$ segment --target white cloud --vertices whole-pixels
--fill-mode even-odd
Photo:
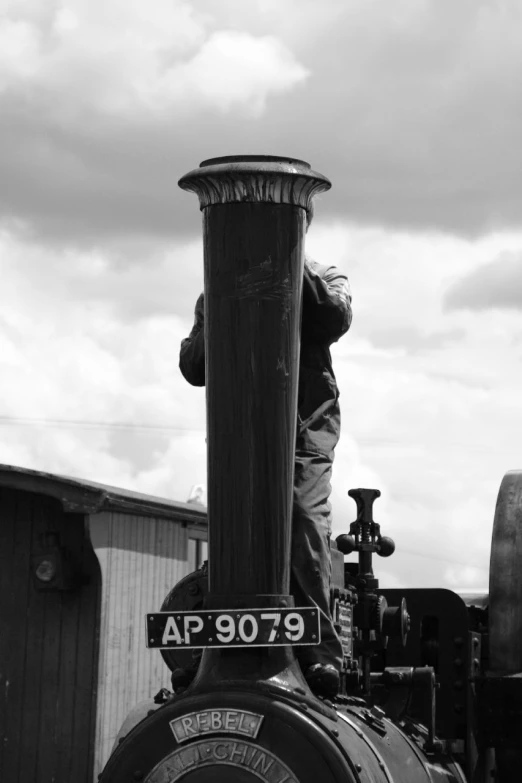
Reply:
[[[206,156],[260,149],[303,157],[332,177],[334,189],[320,199],[307,245],[316,260],[339,265],[349,273],[354,297],[354,319],[350,334],[332,349],[342,397],[343,433],[337,452],[333,483],[334,533],[345,531],[356,508],[345,492],[353,486],[375,486],[383,492],[374,510],[384,532],[397,540],[396,555],[376,564],[390,584],[483,586],[487,576],[489,541],[496,495],[502,476],[519,461],[522,313],[443,310],[444,294],[462,280],[473,280],[500,252],[521,253],[521,235],[491,234],[475,242],[433,232],[418,233],[356,226],[357,220],[407,226],[442,226],[463,234],[520,220],[520,183],[515,176],[520,135],[520,20],[512,4],[436,3],[329,0],[193,1],[65,0],[0,2],[1,212],[13,233],[0,237],[0,348],[2,360],[0,415],[19,418],[10,424],[0,422],[0,460],[90,478],[184,500],[193,484],[205,481],[204,392],[186,385],[177,368],[179,343],[191,327],[193,303],[201,287],[201,239],[182,241],[198,223],[197,203],[176,190],[175,179]],[[155,424],[162,429],[104,427],[103,423]],[[59,425],[57,419],[96,421],[102,426]],[[38,246],[36,236],[55,241],[53,248]],[[30,424],[29,418],[54,420],[53,426]],[[20,226],[33,241],[14,238]],[[325,224],[325,215],[338,215],[337,223]]]
[[[0,350],[3,381],[0,390],[0,462],[86,478],[181,499],[187,498],[191,485],[205,480],[206,461],[198,455],[198,441],[205,448],[204,393],[188,386],[178,370],[179,344],[190,328],[191,312],[201,281],[186,274],[182,282],[177,280],[179,254],[189,265],[196,250],[182,246],[156,250],[157,266],[145,256],[131,265],[117,265],[110,253],[79,253],[50,251],[3,236],[0,241],[0,267],[3,283],[0,295]],[[180,304],[186,296],[186,309]]]
[[[419,236],[321,224],[319,216],[308,239],[308,249],[319,262],[334,263],[349,273],[353,293],[354,319],[350,332],[331,350],[341,392],[342,432],[334,466],[332,499],[334,535],[345,532],[355,517],[355,504],[347,495],[348,489],[366,485],[382,490],[374,512],[384,534],[396,539],[397,551],[388,561],[376,560],[376,572],[385,574],[387,584],[481,587],[487,580],[490,539],[497,490],[505,471],[519,467],[518,432],[522,430],[519,396],[522,374],[515,335],[522,333],[522,313],[443,312],[443,294],[454,277],[469,273],[502,250],[522,248],[522,237],[492,236],[474,243],[435,235]],[[178,346],[191,327],[193,305],[202,285],[201,243],[153,244],[83,251],[42,248],[4,235],[0,244],[0,347],[3,373],[0,391],[0,461],[96,480],[182,500],[187,498],[191,485],[206,481],[204,390],[189,386],[178,371]],[[380,329],[415,328],[421,333],[462,329],[463,337],[431,351],[376,347],[368,336],[378,324]],[[99,426],[59,425],[64,420],[99,422]],[[26,419],[50,419],[48,427]],[[107,427],[103,424],[131,424],[130,428]],[[2,415],[19,419],[8,424]]]
[[[520,224],[521,207],[520,168],[522,49],[519,45],[522,20],[514,3],[389,2],[382,0],[271,1],[157,0],[150,5],[133,0],[57,0],[41,3],[34,1],[7,4],[0,22],[0,218],[17,218],[35,236],[71,242],[96,242],[102,236],[195,234],[197,222],[184,194],[175,192],[174,179],[205,158],[242,151],[288,154],[307,160],[333,178],[334,194],[326,203],[326,212],[338,219],[423,230],[434,228],[469,236]]]
[[[343,434],[337,450],[333,489],[335,533],[346,532],[355,515],[355,505],[345,497],[348,489],[365,483],[382,491],[382,498],[375,503],[375,519],[381,523],[383,532],[396,540],[397,551],[382,567],[407,586],[453,586],[480,587],[487,583],[490,541],[496,497],[504,472],[517,467],[519,456],[517,433],[522,431],[519,391],[522,381],[522,368],[514,335],[521,332],[522,314],[514,312],[492,314],[444,312],[443,295],[452,278],[470,273],[504,248],[515,251],[522,246],[522,236],[490,236],[481,241],[469,242],[441,235],[408,235],[339,225],[331,229],[319,223],[312,229],[308,247],[317,261],[336,264],[347,272],[352,286],[354,317],[351,330],[332,350],[334,366],[340,388]],[[420,332],[460,330],[461,339],[447,343],[436,351],[411,349],[410,329]],[[394,333],[405,329],[403,350],[394,345],[374,347],[369,337],[376,328]]]
[[[193,485],[200,484],[206,485],[206,445],[204,432],[180,434],[171,440],[169,447],[158,462],[137,474],[136,481],[144,492],[161,497],[168,497],[182,501],[186,501]],[[202,397],[201,390],[198,396]]]
[[[474,269],[453,284],[446,293],[445,300],[445,305],[448,310],[468,309],[473,310],[504,309],[522,310],[522,253],[516,253],[505,251],[488,263]]]
[[[206,105],[227,111],[235,104],[244,104],[252,114],[258,115],[263,112],[268,94],[283,93],[305,80],[309,72],[293,58],[291,53],[277,38],[270,36],[255,38],[248,33],[237,31],[221,31],[212,35],[193,59],[165,77],[168,87],[165,92],[170,93],[171,100],[188,101],[199,95]]]
[[[519,467],[518,433],[522,428],[519,398],[522,370],[513,336],[522,332],[522,314],[511,311],[498,314],[443,312],[443,294],[455,274],[466,274],[504,249],[522,248],[522,238],[494,236],[475,242],[365,230],[339,224],[331,229],[318,221],[309,236],[309,250],[319,262],[334,263],[348,272],[353,289],[354,319],[351,331],[333,348],[334,366],[340,387],[343,429],[334,466],[332,499],[334,536],[346,531],[355,517],[355,504],[347,495],[348,489],[363,486],[380,488],[382,495],[375,505],[375,518],[396,542],[396,552],[388,561],[376,560],[376,574],[383,573],[383,584],[482,587],[487,581],[490,540],[496,496],[504,472]],[[130,250],[57,251],[4,237],[0,244],[0,347],[3,373],[0,391],[0,461],[87,478],[182,500],[186,499],[192,485],[205,482],[206,468],[204,390],[189,386],[178,371],[178,346],[191,327],[193,305],[202,285],[201,243],[142,245]],[[411,327],[421,331],[463,329],[464,337],[428,353],[373,346],[367,335],[376,325]],[[63,425],[60,420],[99,422],[94,426]],[[47,426],[26,419],[50,420]]]
[[[135,0],[69,0],[54,3],[45,14],[33,14],[26,4],[16,3],[0,20],[0,90],[20,90],[22,94],[35,94],[41,100],[52,101],[56,112],[66,117],[90,111],[129,115],[137,111],[168,113],[174,109],[178,117],[185,116],[194,109],[209,108],[227,112],[237,106],[249,113],[259,114],[263,110],[267,95],[288,91],[308,77],[306,69],[298,63],[289,48],[273,35],[258,36],[239,30],[211,29],[211,16],[196,12],[190,3],[179,0],[157,0],[148,6]]]

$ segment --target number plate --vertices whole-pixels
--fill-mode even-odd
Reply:
[[[352,607],[340,603],[339,609],[340,638],[344,656],[348,658],[352,658],[353,652]]]
[[[306,607],[302,608],[273,610],[267,609],[249,609],[229,611],[216,610],[185,612],[162,612],[147,615],[147,647],[158,649],[217,647],[249,647],[295,645],[315,645],[320,643],[319,610]]]

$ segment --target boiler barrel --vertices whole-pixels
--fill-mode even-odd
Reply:
[[[433,754],[427,757],[414,739],[409,737],[391,721],[362,706],[340,707],[329,716],[313,710],[306,711],[288,699],[277,700],[260,693],[230,691],[182,698],[159,709],[147,719],[138,724],[113,754],[102,777],[103,783],[124,783],[134,780],[152,783],[255,783],[260,780],[266,783],[466,783],[462,770],[450,757]]]

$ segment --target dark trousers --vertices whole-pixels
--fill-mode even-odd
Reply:
[[[332,664],[340,671],[342,663],[342,646],[333,626],[330,611],[331,556],[329,547],[331,531],[331,507],[329,502],[333,458],[311,451],[304,450],[297,447],[295,461],[294,496],[292,530],[292,581],[291,588],[297,606],[317,605],[320,611],[321,645],[301,647],[296,649],[298,660],[303,668],[315,663]]]

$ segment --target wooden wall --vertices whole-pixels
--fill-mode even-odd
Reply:
[[[117,734],[129,711],[142,701],[153,697],[161,687],[170,688],[170,673],[158,652],[146,649],[145,613],[159,610],[168,592],[189,570],[187,562],[188,537],[206,538],[206,530],[169,519],[110,512],[89,515],[65,512],[60,501],[36,492],[0,486],[0,740],[0,782],[5,783],[90,783],[96,780],[111,752]],[[35,587],[33,559],[49,549],[49,539],[73,554],[80,580],[72,589],[47,591]]]
[[[127,714],[139,702],[154,696],[162,686],[170,689],[170,673],[158,652],[146,649],[145,612],[159,610],[165,597],[174,584],[188,572],[187,560],[188,529],[171,520],[146,518],[125,513],[103,512],[89,517],[90,538],[101,568],[102,586],[100,629],[100,651],[98,671],[94,774],[94,781],[108,759],[118,732]]]
[[[90,783],[93,775],[93,746],[96,690],[98,605],[100,582],[99,566],[85,534],[84,515],[64,512],[60,503],[50,497],[0,486],[0,738],[0,781],[9,783]],[[55,539],[73,553],[85,583],[67,591],[39,591],[32,580],[33,558],[48,549],[49,538]]]

